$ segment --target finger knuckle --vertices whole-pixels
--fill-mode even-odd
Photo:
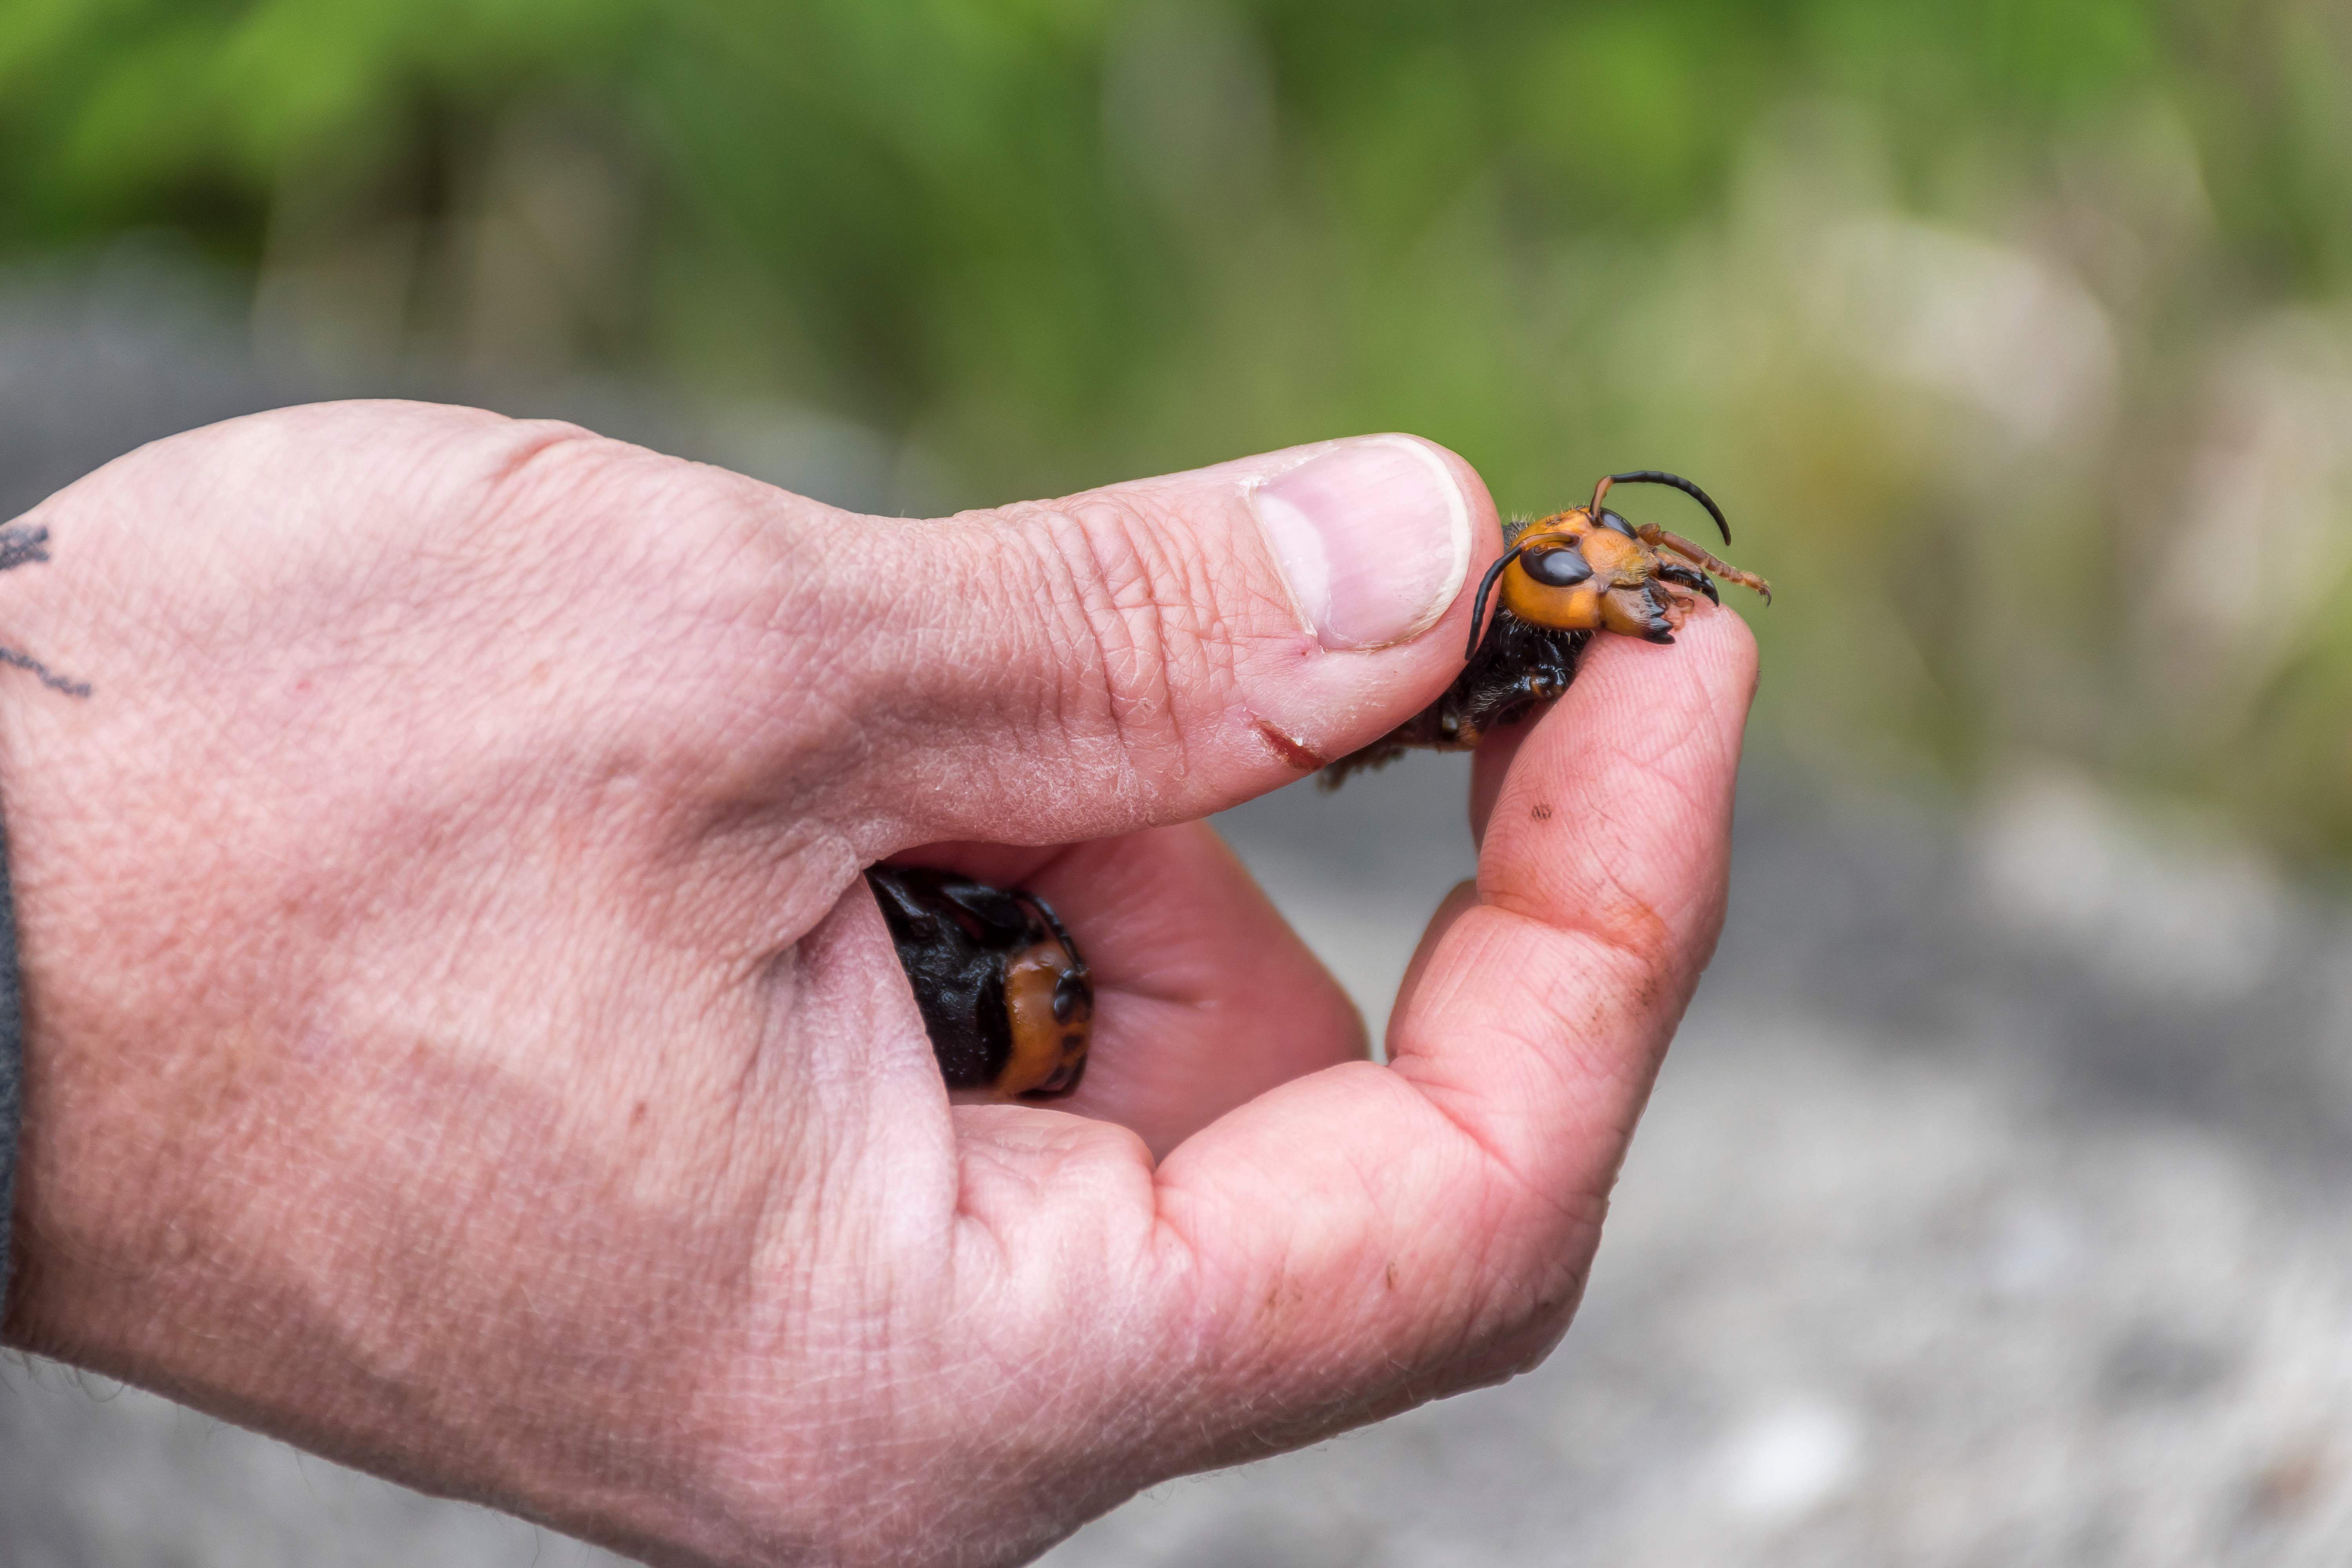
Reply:
[[[1175,521],[1128,500],[1097,498],[1038,510],[1025,521],[1045,558],[1035,577],[1057,653],[1050,708],[1064,728],[1081,734],[1106,734],[1139,762],[1146,753],[1173,754],[1180,763],[1204,713],[1222,710],[1234,684],[1234,643],[1222,608],[1223,595],[1212,552],[1200,552]]]
[[[640,449],[557,421],[518,422],[480,435],[472,456],[476,465],[475,480],[490,510],[506,513],[541,514],[565,510],[610,491],[627,471],[630,458],[649,456]]]

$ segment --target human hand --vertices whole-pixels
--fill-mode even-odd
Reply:
[[[345,405],[264,415],[146,447],[44,504],[55,563],[0,579],[0,638],[94,684],[85,703],[21,682],[0,705],[0,753],[29,994],[27,1110],[8,1341],[117,1375],[429,1490],[475,1498],[664,1563],[1015,1562],[1153,1480],[1306,1441],[1533,1363],[1567,1325],[1634,1117],[1720,923],[1733,771],[1754,656],[1735,616],[1700,612],[1666,650],[1604,638],[1559,706],[1479,758],[1480,882],[1441,908],[1394,1010],[1388,1067],[1368,1063],[1352,1009],[1198,818],[1372,739],[1428,700],[1454,673],[1469,609],[1459,587],[1496,549],[1491,503],[1460,461],[1402,437],[1336,444],[942,522],[851,518],[748,480],[555,427],[416,405]],[[1069,1110],[949,1104],[861,867],[905,852],[1045,893],[1084,943],[1099,994],[1094,1062]],[[1313,516],[1360,529],[1318,575]]]

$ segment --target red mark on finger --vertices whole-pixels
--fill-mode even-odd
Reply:
[[[1305,772],[1316,771],[1326,765],[1328,759],[1265,721],[1261,719],[1255,721],[1255,727],[1272,751],[1286,763]]]

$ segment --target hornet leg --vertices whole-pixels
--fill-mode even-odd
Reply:
[[[1704,570],[1759,593],[1769,606],[1771,599],[1770,587],[1765,579],[1730,565],[1693,542],[1650,524],[1643,524],[1637,530],[1637,536],[1654,549],[1672,551]]]

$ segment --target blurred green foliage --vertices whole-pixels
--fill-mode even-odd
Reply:
[[[1786,742],[1832,766],[1936,767],[1957,780],[2043,758],[2225,807],[2283,847],[2342,855],[2352,832],[2352,13],[2335,0],[1675,0],[1606,5],[1405,0],[13,0],[0,14],[0,248],[48,254],[161,226],[249,276],[264,349],[359,366],[425,361],[532,376],[617,370],[721,405],[817,408],[875,429],[900,457],[885,503],[916,509],[1040,494],[1354,430],[1416,429],[1471,457],[1507,507],[1545,510],[1580,497],[1604,467],[1665,465],[1699,477],[1740,522],[1739,558],[1775,577],[1764,714]]]

